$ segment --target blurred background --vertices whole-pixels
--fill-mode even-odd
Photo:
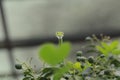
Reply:
[[[74,55],[75,51],[80,50],[82,45],[84,44],[84,38],[93,34],[99,35],[100,33],[111,36],[113,38],[119,38],[120,34],[120,0],[0,0],[0,80],[20,80],[22,79],[21,74],[21,72],[16,71],[14,67],[15,63],[19,63],[16,59],[21,60],[19,61],[27,62],[31,57],[33,58],[32,62],[35,63],[32,65],[37,65],[37,68],[41,67],[42,63],[39,59],[37,55],[40,45],[46,42],[50,42],[57,43],[57,39],[55,36],[55,32],[58,31],[63,31],[65,34],[64,40],[70,41],[72,44],[72,53],[69,55]]]

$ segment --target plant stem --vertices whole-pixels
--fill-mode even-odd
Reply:
[[[61,38],[62,39],[58,39],[59,43],[59,47],[63,42],[63,39]]]
[[[75,76],[73,74],[72,76],[73,80],[76,80]]]
[[[75,78],[75,69],[74,72],[72,76],[73,80],[77,80]]]

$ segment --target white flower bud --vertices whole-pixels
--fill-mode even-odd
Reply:
[[[64,35],[64,33],[62,32],[56,32],[56,36],[58,39],[62,39]]]

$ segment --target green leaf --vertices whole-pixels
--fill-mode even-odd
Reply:
[[[106,55],[108,55],[108,52],[100,46],[96,46],[96,47],[98,50],[99,51],[103,54]]]
[[[49,68],[44,68],[41,73],[42,77],[43,75],[47,77],[48,76],[54,74],[55,71],[59,69],[55,67],[47,67]]]
[[[108,44],[104,42],[101,42],[102,47],[108,52],[111,50],[112,49],[110,49]]]
[[[60,80],[64,74],[70,70],[70,66],[68,65],[67,65],[63,67],[56,71],[56,72],[53,77],[53,80]]]
[[[119,55],[120,54],[120,50],[118,49],[116,49],[111,52],[114,54]]]
[[[65,42],[63,43],[59,46],[53,45],[55,44],[49,43],[43,44],[40,48],[39,55],[40,59],[41,59],[45,62],[53,66],[54,66],[63,61],[68,55],[70,51],[70,43],[69,42]]]
[[[110,45],[110,49],[112,50],[117,48],[119,43],[118,41],[113,41]]]
[[[81,71],[81,63],[80,62],[76,62],[73,64],[73,68],[76,69],[80,69]]]
[[[105,55],[108,56],[110,54],[108,53],[116,54],[120,54],[120,50],[116,49],[118,48],[118,41],[114,41],[109,44],[105,43],[106,42],[101,42],[101,46],[96,46],[96,47],[98,50],[99,51]]]

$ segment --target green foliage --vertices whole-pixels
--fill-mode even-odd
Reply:
[[[71,66],[67,65],[66,66],[59,68],[60,69],[56,71],[54,75],[53,80],[60,80],[61,78],[61,76],[62,78],[64,74],[69,71],[70,67]]]
[[[110,43],[100,42],[102,43],[98,46],[95,47],[99,50],[97,51],[99,51],[105,55],[108,56],[110,54],[115,54],[116,55],[120,54],[120,49],[118,49],[118,41],[114,41]]]
[[[120,50],[118,47],[119,43],[117,40],[110,42],[109,42],[110,37],[101,35],[102,39],[98,39],[94,34],[92,37],[87,37],[86,40],[88,43],[85,47],[84,45],[84,50],[80,49],[82,50],[76,52],[76,61],[72,62],[67,60],[66,59],[70,52],[71,48],[71,44],[68,42],[63,42],[62,37],[63,39],[64,33],[62,32],[57,32],[56,35],[58,39],[59,42],[58,45],[56,45],[52,43],[46,43],[40,46],[40,49],[38,55],[41,61],[45,62],[43,63],[48,65],[43,65],[43,68],[40,68],[37,72],[29,65],[25,63],[17,64],[15,65],[16,69],[21,70],[23,70],[24,77],[23,80],[120,80],[120,74],[119,76],[120,68],[120,57],[119,59]],[[95,56],[92,55],[87,57],[83,55],[85,54],[96,54],[96,56]]]
[[[47,43],[42,45],[40,48],[39,54],[40,60],[41,58],[44,62],[54,66],[57,65],[57,64],[62,62],[68,55],[70,51],[70,43],[69,42],[65,42],[63,43],[59,46],[55,45],[51,43]]]

